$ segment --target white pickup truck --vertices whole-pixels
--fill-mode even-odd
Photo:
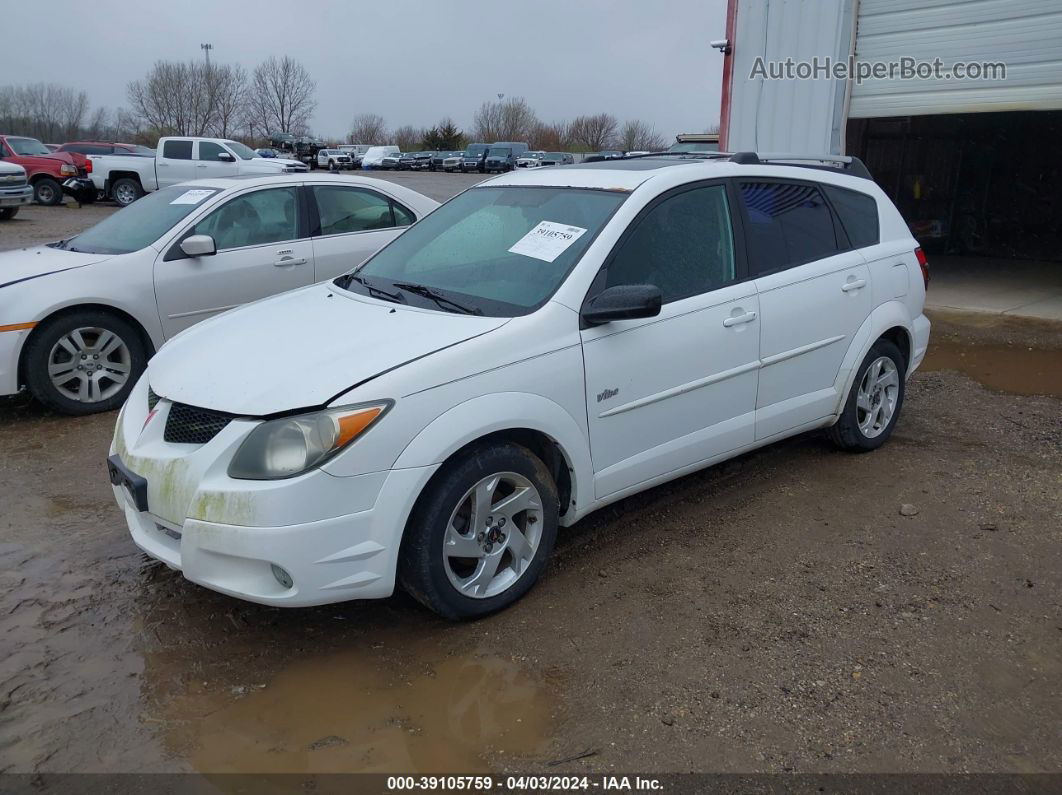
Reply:
[[[241,175],[266,175],[308,171],[308,167],[299,161],[277,158],[263,158],[252,149],[239,142],[217,138],[185,137],[166,137],[159,140],[154,158],[111,155],[89,155],[87,169],[98,191],[123,206],[129,205],[148,192],[191,180],[215,177],[223,178]]]

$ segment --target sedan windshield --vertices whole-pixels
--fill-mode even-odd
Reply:
[[[53,153],[42,143],[36,139],[30,138],[8,138],[7,142],[17,155],[29,156],[34,155],[49,155]]]
[[[337,285],[360,293],[379,294],[380,289],[398,295],[409,304],[500,317],[528,314],[538,308],[555,292],[598,233],[627,196],[622,192],[572,188],[512,186],[474,189],[462,193],[408,229],[356,271],[357,280],[340,276]]]
[[[219,190],[214,188],[191,188],[184,186],[172,186],[149,194],[80,234],[56,246],[61,249],[96,254],[125,254],[142,249],[156,241]]]

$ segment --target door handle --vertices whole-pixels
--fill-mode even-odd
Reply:
[[[307,264],[307,258],[295,258],[288,255],[277,260],[275,260],[273,264],[278,267],[293,266]]]
[[[851,292],[863,288],[866,284],[866,279],[857,279],[855,280],[849,281],[844,284],[841,289],[845,292]]]
[[[732,327],[736,325],[752,322],[756,319],[757,314],[754,310],[737,316],[732,316],[724,319],[723,324],[724,327]]]
[[[206,164],[197,164],[196,168],[205,168],[207,167]]]

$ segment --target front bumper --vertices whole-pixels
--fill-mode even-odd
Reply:
[[[0,188],[0,208],[15,207],[32,203],[34,194],[32,186],[27,185],[12,189],[6,189]]]
[[[30,333],[31,329],[0,332],[0,395],[7,395],[14,394],[19,390],[18,375],[18,364],[20,352],[25,341]]]
[[[258,421],[234,420],[205,445],[169,444],[162,439],[170,404],[161,400],[154,416],[148,417],[145,379],[141,379],[120,415],[111,450],[127,471],[146,480],[147,510],[140,510],[126,485],[112,485],[113,494],[124,514],[134,543],[145,553],[179,571],[191,582],[239,598],[268,605],[299,607],[358,599],[383,598],[393,593],[401,538],[412,504],[438,466],[379,471],[341,478],[319,469],[286,480],[246,481],[228,478],[226,471],[231,455]],[[274,572],[273,566],[282,568],[292,582],[289,588]]]

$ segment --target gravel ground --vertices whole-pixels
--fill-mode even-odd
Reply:
[[[474,624],[453,625],[436,619],[403,595],[381,602],[285,611],[242,603],[195,586],[137,552],[109,490],[104,462],[114,414],[72,419],[51,415],[23,396],[0,401],[0,628],[7,652],[0,661],[0,772],[131,771],[535,770],[554,773],[596,771],[1029,772],[1062,770],[1062,401],[1049,395],[1051,385],[998,373],[1009,352],[1029,350],[1043,372],[1062,370],[1062,328],[977,317],[935,317],[940,342],[963,349],[913,376],[897,432],[883,449],[861,457],[835,452],[817,432],[786,441],[612,505],[563,532],[554,564],[538,587],[513,609]],[[109,212],[104,208],[33,208],[16,222],[42,225],[22,243],[68,235],[36,217],[71,219]]]

